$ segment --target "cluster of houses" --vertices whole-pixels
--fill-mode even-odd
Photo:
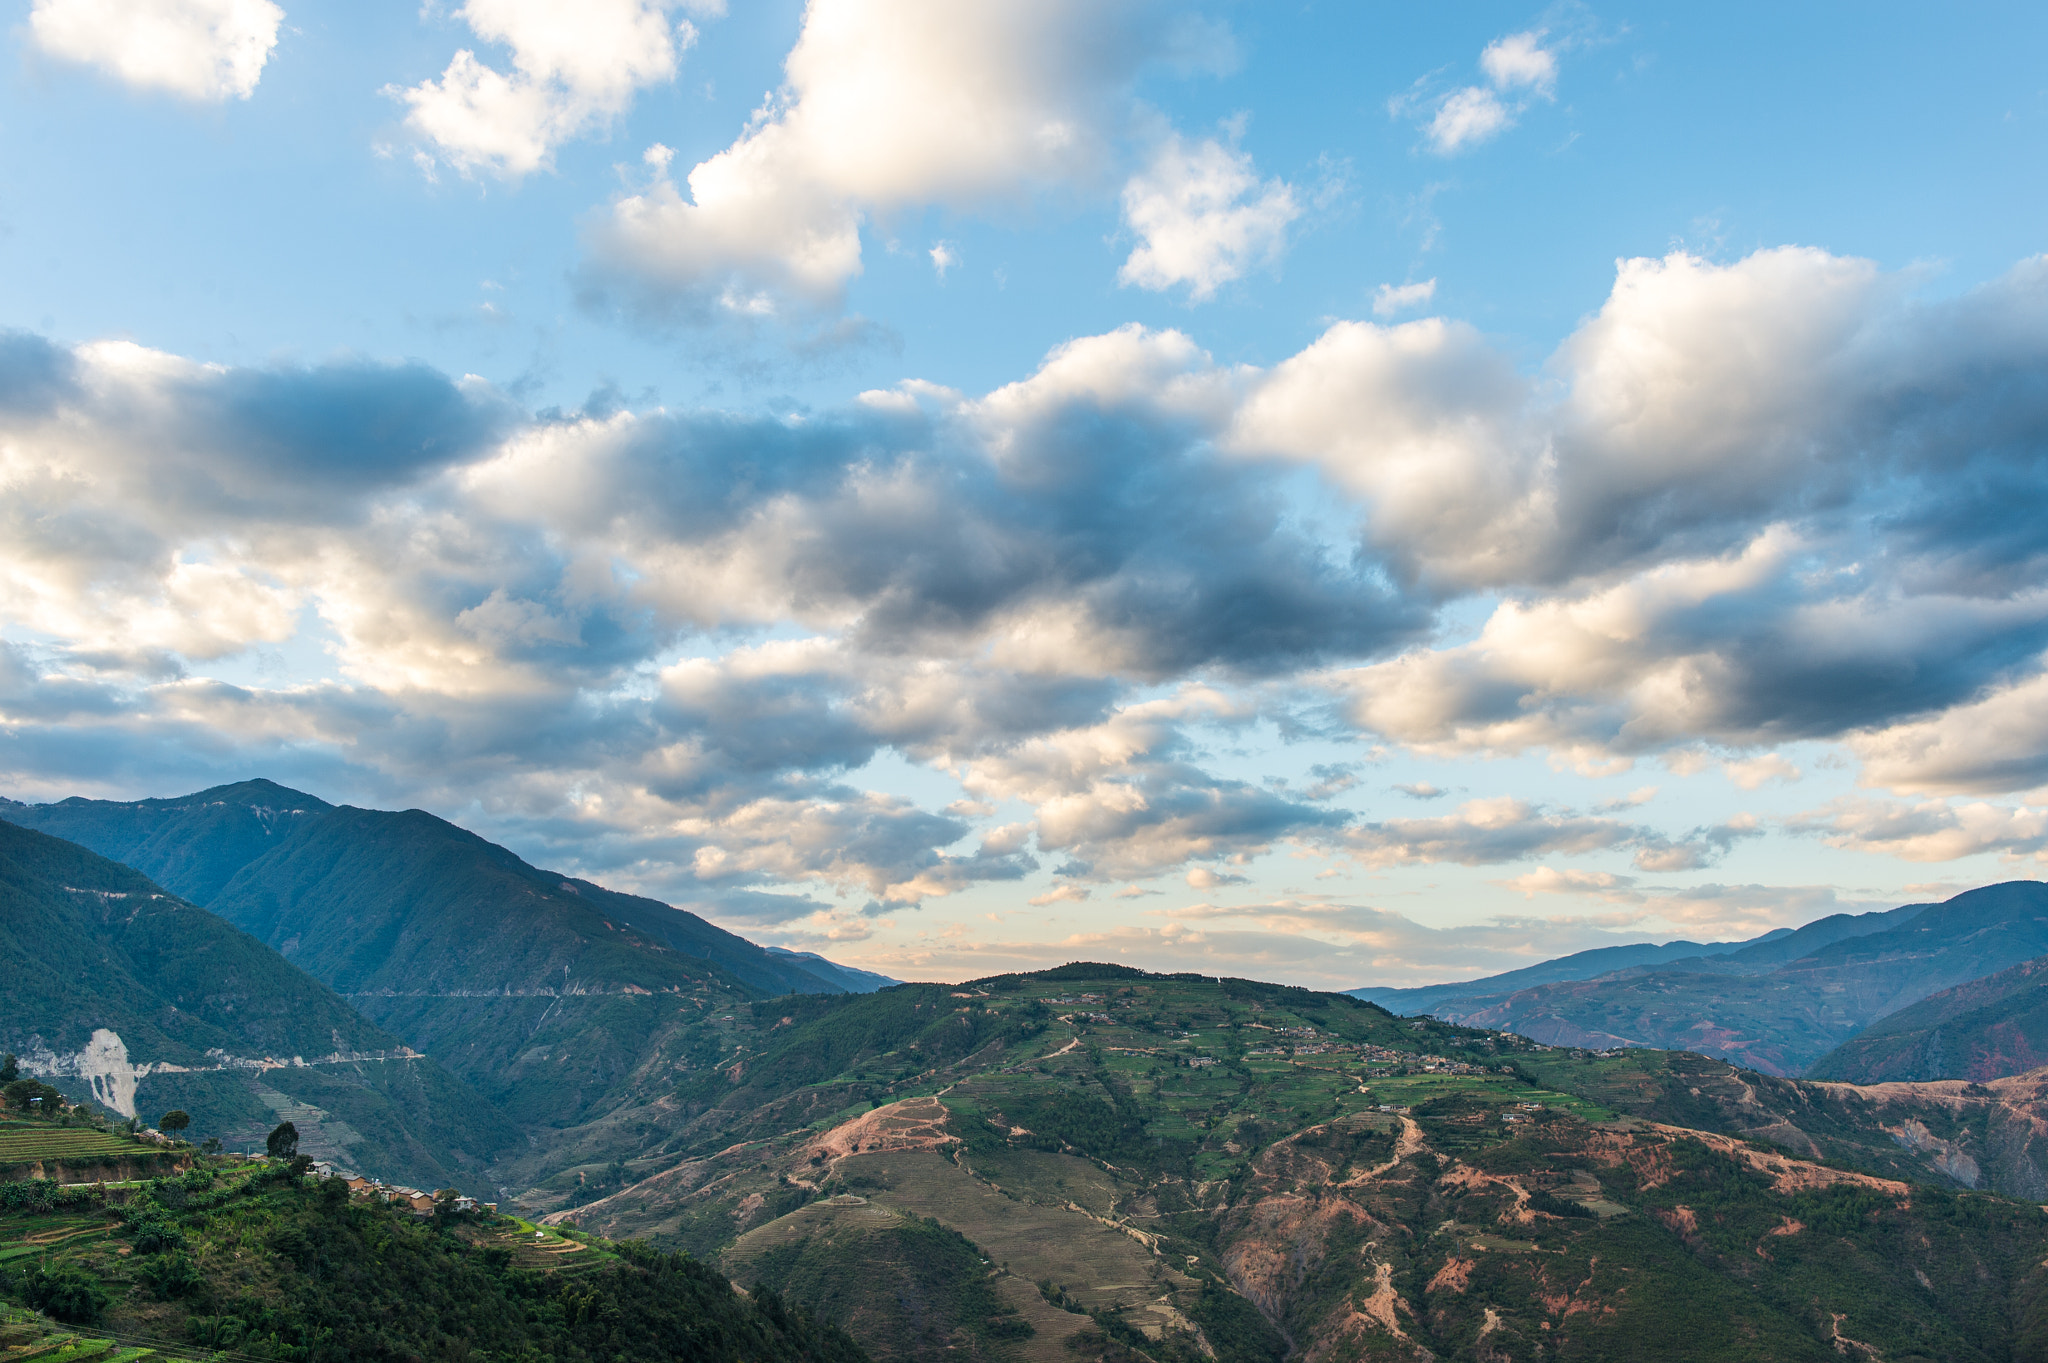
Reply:
[[[341,1179],[352,1197],[403,1204],[416,1215],[430,1215],[445,1201],[456,1211],[483,1211],[496,1214],[497,1203],[482,1203],[451,1188],[431,1193],[407,1186],[389,1184],[342,1169],[327,1161],[315,1161],[311,1174],[322,1179]]]

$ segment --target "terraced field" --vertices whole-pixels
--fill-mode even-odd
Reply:
[[[134,1157],[157,1152],[124,1136],[115,1136],[97,1130],[23,1125],[19,1126],[0,1126],[0,1167],[43,1161],[79,1163]]]

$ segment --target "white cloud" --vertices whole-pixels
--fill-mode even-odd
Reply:
[[[1644,890],[1632,876],[1545,867],[1500,883],[1527,895],[1566,895],[1617,906],[1627,911],[1594,919],[1606,928],[1664,922],[1700,939],[1743,939],[1776,928],[1806,923],[1832,913],[1858,913],[1895,906],[1883,901],[1845,901],[1830,887],[1705,884],[1670,890]],[[1653,934],[1640,925],[1636,933],[1622,940],[1637,941]],[[1579,920],[1549,920],[1561,925]]]
[[[1778,753],[1767,753],[1751,759],[1731,760],[1723,763],[1723,770],[1731,782],[1745,790],[1757,790],[1767,783],[1792,784],[1802,779],[1804,773],[1799,767]]]
[[[1765,782],[1790,773],[1765,757],[1801,740],[1851,742],[1869,780],[1936,790],[2029,789],[2043,782],[2048,536],[2033,436],[2048,420],[2036,374],[2048,360],[2048,264],[2031,262],[1974,294],[1919,304],[1864,264],[1794,249],[1718,266],[1686,257],[1623,264],[1613,294],[1536,380],[1457,322],[1342,323],[1272,370],[1219,365],[1186,335],[1130,327],[1060,345],[1029,375],[975,397],[916,382],[787,418],[700,410],[531,418],[479,383],[401,364],[229,369],[113,341],[70,349],[0,333],[0,568],[10,642],[0,655],[8,780],[145,779],[269,760],[357,783],[354,794],[460,808],[488,789],[493,826],[650,889],[725,898],[807,883],[898,905],[1055,867],[1079,887],[1240,869],[1282,846],[1386,866],[1481,865],[1599,853],[1650,874],[1698,868],[1760,831],[1754,820],[1663,834],[1628,816],[1480,800],[1438,818],[1366,822],[1332,802],[1358,770],[1336,761],[1282,787],[1236,757],[1263,724],[1342,740],[1344,723],[1427,754],[1524,752],[1611,772],[1641,755]],[[2027,848],[2035,801],[2017,811],[1865,816],[1812,827],[1877,856]],[[287,642],[302,659],[290,685],[226,685],[203,673]],[[878,756],[951,783],[930,807],[860,787]],[[1443,602],[1485,600],[1446,643],[1429,642]],[[1310,525],[1293,510],[1318,485],[1328,508]],[[777,900],[778,922],[817,911]]]
[[[1846,797],[1787,821],[1788,828],[1820,835],[1828,845],[1853,851],[1877,853],[1915,862],[1945,861],[1995,851],[2010,859],[2030,854],[2048,863],[2048,808],[2008,807],[1977,801],[1959,805],[1941,799],[1910,803]]]
[[[1640,831],[1614,821],[1546,811],[1513,796],[1470,800],[1450,815],[1436,818],[1396,819],[1359,825],[1344,831],[1342,842],[1369,866],[1442,863],[1485,865],[1556,853],[1586,853],[1614,848],[1637,840]]]
[[[1204,890],[1249,883],[1249,878],[1242,875],[1219,872],[1209,867],[1203,866],[1189,869],[1184,879],[1187,885],[1198,890]]]
[[[1413,308],[1427,306],[1434,297],[1437,281],[1433,276],[1428,280],[1400,285],[1382,284],[1375,291],[1372,308],[1375,316],[1388,317]]]
[[[1434,149],[1441,154],[1451,154],[1488,139],[1514,124],[1515,115],[1492,90],[1474,86],[1456,91],[1441,103],[1427,126],[1426,133]]]
[[[1508,90],[1524,86],[1546,96],[1553,90],[1557,74],[1556,54],[1540,45],[1546,34],[1538,30],[1518,33],[1499,39],[1483,50],[1480,61],[1482,68],[1497,89]]]
[[[691,169],[684,186],[662,173],[641,191],[621,196],[592,234],[591,246],[598,268],[699,307],[728,310],[763,293],[829,303],[861,269],[860,226],[868,215],[933,202],[972,208],[1014,201],[1041,189],[1092,183],[1109,167],[1112,134],[1125,115],[1124,91],[1141,66],[1185,46],[1191,29],[1154,0],[995,0],[966,6],[945,0],[812,0],[785,68],[786,82],[730,147]]]
[[[1534,29],[1500,38],[1483,50],[1479,63],[1488,83],[1465,86],[1434,98],[1425,96],[1426,82],[1388,102],[1389,113],[1396,117],[1423,114],[1424,134],[1432,149],[1440,155],[1452,155],[1484,142],[1513,126],[1532,98],[1554,99],[1559,45],[1545,46],[1546,32]]]
[[[2031,675],[1993,687],[1985,694],[1940,713],[1851,735],[1847,744],[1864,762],[1863,779],[1869,784],[1908,794],[2010,793],[2048,788],[2048,675],[2036,669]]]
[[[28,24],[38,46],[56,57],[96,66],[135,88],[160,90],[200,102],[250,97],[275,45],[285,11],[269,0],[35,0]]]
[[[932,246],[928,253],[937,276],[942,282],[951,268],[960,262],[957,250],[951,242],[939,241]]]
[[[510,73],[489,66],[468,49],[458,51],[440,78],[392,92],[409,106],[407,125],[464,173],[484,169],[514,179],[550,165],[555,149],[571,139],[606,128],[629,107],[636,90],[673,80],[681,53],[696,41],[696,29],[686,20],[672,24],[670,16],[680,0],[586,0],[571,6],[557,0],[469,0],[458,13],[479,39],[510,49]],[[682,6],[702,15],[723,12],[723,0]]]
[[[1185,283],[1196,301],[1212,297],[1217,288],[1283,253],[1287,228],[1301,213],[1292,187],[1277,179],[1260,182],[1249,154],[1210,138],[1192,145],[1174,134],[1162,142],[1146,169],[1130,179],[1122,193],[1123,220],[1141,239],[1118,273],[1122,283],[1160,291]]]
[[[1626,890],[1636,882],[1633,877],[1611,873],[1543,866],[1502,883],[1530,897],[1541,894],[1584,893],[1607,893]]]

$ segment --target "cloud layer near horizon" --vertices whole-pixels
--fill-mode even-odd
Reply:
[[[1270,369],[1219,365],[1187,334],[1128,327],[1061,345],[1030,376],[977,396],[910,382],[827,411],[772,417],[700,410],[531,415],[479,381],[373,362],[227,370],[112,341],[68,349],[22,334],[0,343],[0,569],[12,585],[0,640],[0,720],[15,794],[127,791],[252,770],[468,805],[580,867],[758,922],[809,916],[822,939],[966,886],[1053,869],[1072,892],[1194,871],[1225,885],[1232,866],[1282,845],[1367,865],[1516,865],[1619,850],[1646,876],[1711,866],[1754,826],[1661,830],[1629,812],[1554,808],[1489,792],[1428,818],[1355,807],[1340,772],[1303,791],[1234,774],[1216,744],[1255,725],[1440,754],[1544,753],[1589,770],[1727,759],[1737,781],[1785,779],[1779,743],[1839,742],[1873,786],[1920,802],[1835,804],[1784,831],[1912,860],[2043,848],[2040,815],[1987,800],[2037,798],[2048,777],[2043,436],[2048,433],[2048,263],[2036,259],[1966,296],[1928,302],[1866,262],[1786,247],[1722,265],[1686,255],[1622,262],[1611,296],[1536,374],[1459,321],[1342,322]],[[870,789],[858,773],[879,758],[945,774],[965,795],[941,808]],[[1677,900],[1635,877],[1544,869],[1515,883],[1533,893],[1571,887],[1634,906]],[[1445,608],[1482,602],[1470,637],[1440,637]]]

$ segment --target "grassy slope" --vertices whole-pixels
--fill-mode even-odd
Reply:
[[[138,1107],[148,1119],[174,1106],[193,1114],[196,1134],[257,1136],[277,1121],[263,1093],[295,1097],[334,1114],[360,1140],[334,1153],[392,1178],[446,1182],[479,1165],[506,1142],[503,1121],[433,1061],[399,1059],[261,1070],[204,1071],[220,1062],[209,1051],[245,1058],[316,1058],[337,1052],[396,1051],[403,1043],[369,1023],[328,990],[231,925],[162,891],[138,872],[61,839],[0,822],[0,954],[21,966],[0,972],[0,1046],[28,1055],[36,1037],[56,1053],[76,1052],[102,1027],[122,1037],[132,1063],[183,1066],[202,1072],[151,1074],[137,1088]],[[63,1079],[77,1099],[91,1096],[81,1080]]]
[[[331,1361],[435,1359],[690,1360],[694,1363],[862,1363],[857,1345],[764,1294],[743,1298],[721,1277],[687,1258],[545,1234],[541,1245],[511,1220],[424,1218],[347,1199],[339,1184],[318,1185],[217,1163],[188,1177],[121,1194],[111,1206],[82,1195],[63,1206],[0,1206],[0,1258],[13,1296],[40,1296],[40,1283],[84,1274],[101,1285],[102,1309],[70,1312],[119,1335],[185,1343],[169,1352],[197,1359],[213,1348],[231,1348],[243,1357]]]

